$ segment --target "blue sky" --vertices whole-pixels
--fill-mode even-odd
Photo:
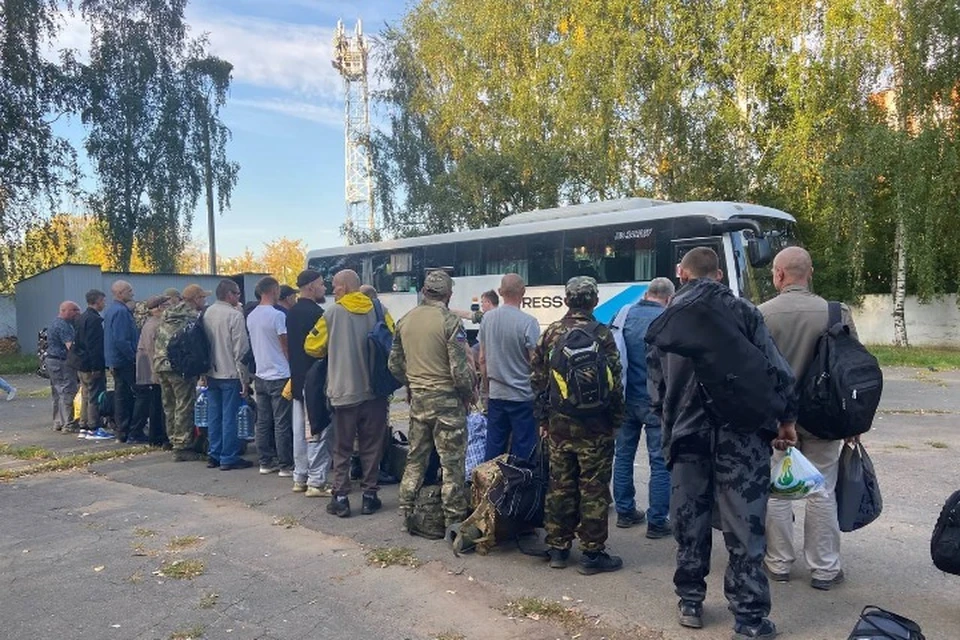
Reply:
[[[395,23],[404,15],[407,0],[191,0],[186,13],[194,37],[208,32],[211,52],[234,64],[232,91],[222,116],[234,134],[227,153],[241,165],[239,181],[232,198],[232,208],[217,220],[217,252],[224,256],[238,255],[246,246],[259,253],[263,243],[281,236],[303,239],[309,249],[343,244],[338,231],[344,219],[344,130],[342,83],[331,63],[333,31],[339,18],[351,33],[358,17],[363,20],[364,32],[374,36],[387,22]],[[85,52],[89,46],[89,32],[78,16],[66,16],[59,45]],[[83,128],[75,121],[65,123],[59,131],[69,138],[82,154]],[[207,229],[205,211],[197,209],[192,235],[206,246]],[[78,203],[66,203],[66,209],[80,208]],[[91,190],[95,184],[90,178],[83,183]],[[83,168],[88,177],[92,173],[86,164]]]

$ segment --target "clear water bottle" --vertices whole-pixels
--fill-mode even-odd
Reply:
[[[208,416],[209,400],[206,387],[197,386],[197,396],[195,404],[194,417],[196,427],[201,428],[208,428]]]
[[[254,423],[254,413],[252,408],[246,401],[242,401],[238,414],[237,422],[238,426],[238,437],[240,440],[251,441],[255,440]]]

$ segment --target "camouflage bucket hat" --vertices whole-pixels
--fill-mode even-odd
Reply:
[[[594,278],[587,276],[576,276],[567,281],[565,292],[567,297],[571,299],[588,299],[598,296],[598,285]]]
[[[447,295],[452,293],[453,283],[452,278],[444,271],[440,270],[436,270],[428,273],[425,278],[423,288],[426,291],[438,295]]]

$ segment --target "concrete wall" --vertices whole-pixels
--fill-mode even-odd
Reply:
[[[909,343],[913,346],[947,346],[960,347],[960,309],[957,305],[957,296],[952,294],[926,304],[920,304],[915,296],[908,296],[905,305],[905,316]],[[893,310],[892,295],[870,295],[864,297],[862,305],[853,309],[854,318],[861,341],[871,344],[892,344],[894,335],[892,314]]]
[[[38,274],[16,284],[16,306],[14,327],[22,352],[29,353],[36,349],[37,333],[56,317],[59,305],[64,300],[74,300],[82,309],[86,309],[85,294],[91,289],[103,290],[110,297],[110,286],[118,279],[127,280],[133,286],[136,300],[143,300],[173,286],[181,291],[189,284],[199,284],[212,293],[223,276],[212,276],[204,274],[131,274],[101,271],[99,266],[67,264]],[[254,300],[253,287],[264,274],[244,274],[229,277],[238,283],[244,300]],[[2,315],[0,315],[0,338],[3,334]],[[208,303],[216,299],[211,296]]]
[[[16,327],[16,317],[15,298],[12,296],[0,296],[0,339],[17,336]]]

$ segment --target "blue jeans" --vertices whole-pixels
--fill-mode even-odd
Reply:
[[[13,387],[8,383],[0,376],[0,390],[4,391],[8,394],[13,391]]]
[[[510,401],[490,398],[488,402],[485,460],[488,461],[506,452],[508,440],[512,434],[510,453],[524,459],[530,458],[537,444],[537,427],[534,415],[534,401]]]
[[[665,526],[669,512],[670,490],[670,474],[666,467],[661,448],[661,427],[644,425],[643,421],[647,410],[634,405],[627,405],[625,419],[616,436],[613,476],[613,489],[615,506],[618,513],[631,513],[636,509],[634,478],[634,465],[641,429],[645,430],[650,469],[650,479],[648,489],[649,508],[647,512],[648,522],[656,526]]]
[[[241,384],[239,379],[222,379],[208,378],[208,421],[209,457],[219,461],[221,465],[233,464],[239,461],[241,445],[238,435],[238,415],[241,402]]]

